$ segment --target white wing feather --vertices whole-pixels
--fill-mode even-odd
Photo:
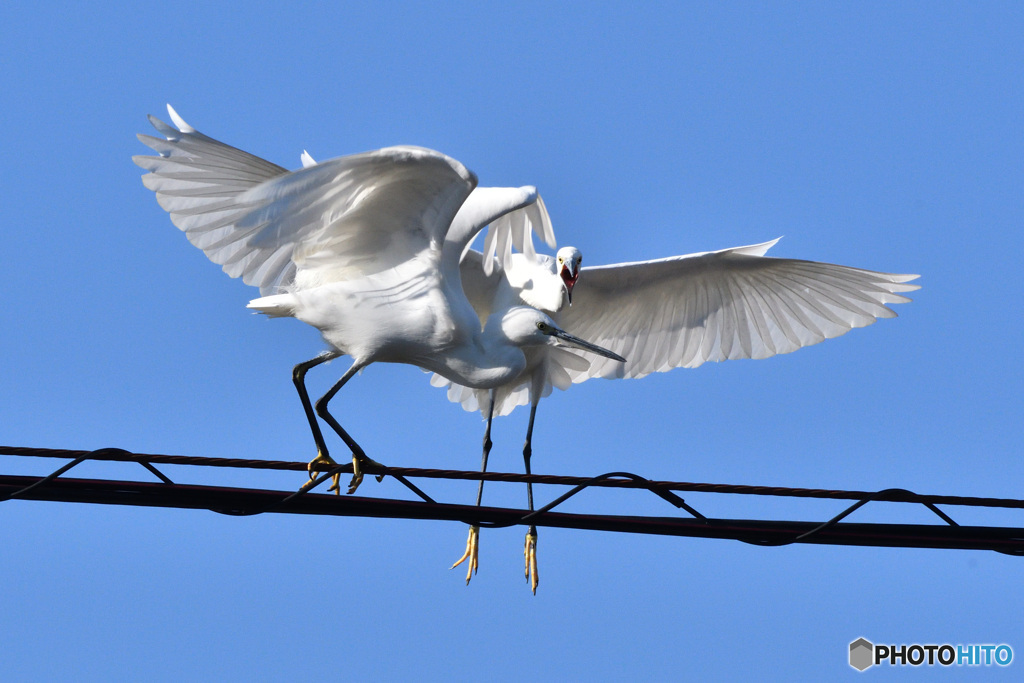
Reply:
[[[549,216],[542,199],[533,185],[514,188],[476,187],[465,200],[452,222],[446,237],[446,253],[460,255],[460,265],[464,262],[473,242],[483,228],[488,227],[488,234],[484,244],[502,244],[503,257],[496,259],[494,252],[486,263],[481,259],[476,260],[477,270],[482,268],[483,274],[488,279],[495,273],[493,263],[508,265],[512,245],[521,250],[527,248],[531,260],[538,261],[530,232],[536,232],[551,247],[555,247],[555,239]],[[305,149],[300,158],[304,168],[310,168],[318,164]],[[467,273],[467,269],[462,267],[463,278],[476,279],[476,273]],[[478,293],[467,287],[466,293],[472,298]],[[487,316],[477,308],[483,320]],[[453,263],[445,267],[454,267]]]
[[[877,319],[897,315],[884,304],[909,302],[901,293],[920,288],[906,283],[919,276],[882,273],[825,263],[763,257],[776,240],[762,244],[651,261],[584,268],[574,292],[573,304],[554,317],[565,330],[626,357],[626,364],[595,357],[586,371],[566,369],[576,384],[592,377],[619,377],[636,378],[678,367],[696,367],[705,362],[744,358],[763,358],[792,351],[873,323]]]
[[[549,214],[541,197],[534,191],[534,201],[524,204],[519,210],[507,213],[491,223],[484,245],[484,252],[483,268],[486,275],[491,275],[496,263],[507,269],[511,266],[508,261],[513,246],[521,253],[533,261],[537,258],[532,236],[535,232],[550,248],[556,248],[556,241]]]
[[[151,123],[166,139],[140,135],[139,139],[160,155],[133,157],[134,162],[150,172],[142,180],[191,241],[229,274],[259,288],[264,295],[292,285],[298,277],[313,285],[385,270],[427,249],[442,250],[447,230],[458,210],[477,183],[475,176],[457,161],[437,152],[417,147],[395,147],[334,159],[292,172],[199,133],[168,107],[178,130],[150,116]]]

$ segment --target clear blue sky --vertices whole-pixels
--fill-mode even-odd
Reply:
[[[772,254],[922,275],[920,289],[898,317],[788,356],[713,364],[632,381],[591,381],[542,402],[534,442],[536,472],[585,475],[624,469],[657,479],[1024,497],[1021,363],[1024,182],[1024,10],[1017,3],[690,4],[321,3],[308,10],[272,3],[26,3],[0,6],[0,120],[3,124],[0,444],[295,460],[312,457],[312,443],[290,381],[290,366],[322,350],[317,332],[291,320],[267,321],[244,309],[256,291],[228,277],[187,242],[139,181],[137,134],[170,102],[197,129],[283,165],[297,168],[303,148],[319,159],[396,144],[431,146],[460,159],[487,185],[538,185],[548,205],[561,244],[579,246],[589,265],[659,257],[758,242],[785,235]],[[287,677],[462,680],[690,678],[854,676],[845,659],[849,641],[1010,644],[1024,667],[1021,603],[1024,560],[983,552],[817,547],[757,548],[733,542],[541,530],[539,594],[531,596],[522,577],[522,529],[483,533],[480,572],[469,588],[449,566],[462,552],[466,529],[454,523],[276,516],[237,519],[190,511],[17,502],[0,505],[0,627],[4,676],[24,680],[281,680]],[[473,469],[478,465],[482,420],[456,407],[412,366],[372,366],[343,390],[335,409],[371,456],[396,465]],[[844,505],[686,497],[708,516],[825,519]],[[565,509],[630,514],[673,514],[650,494],[593,492],[578,497]],[[526,412],[496,421],[492,469],[519,471]],[[298,475],[215,474],[167,469],[178,480],[287,489],[303,483]],[[927,510],[871,505],[852,521],[934,522]],[[950,509],[964,523],[1024,526],[1021,513]],[[46,473],[55,463],[0,457],[2,473]],[[310,374],[313,389],[323,391],[347,366],[341,360]],[[490,487],[487,502],[521,506],[522,489]],[[92,464],[78,476],[137,476],[136,468]],[[429,485],[451,501],[471,502],[473,485]],[[365,495],[405,495],[395,484],[367,482]]]

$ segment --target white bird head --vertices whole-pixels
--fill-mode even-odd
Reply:
[[[516,306],[506,311],[501,320],[501,329],[505,336],[514,344],[521,347],[542,345],[559,346],[587,351],[621,362],[625,362],[624,358],[613,352],[581,339],[562,330],[549,316],[534,308],[525,306]]]
[[[572,302],[572,292],[580,273],[580,266],[582,259],[582,254],[576,247],[564,247],[558,250],[556,257],[556,272],[562,281],[570,306]]]

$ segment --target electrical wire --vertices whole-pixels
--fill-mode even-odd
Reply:
[[[938,504],[993,508],[1023,509],[1024,500],[918,494],[904,489],[888,489],[874,492],[659,481],[652,481],[632,473],[614,472],[594,477],[582,477],[366,466],[364,472],[381,476],[519,482],[573,486],[571,490],[534,511],[440,503],[403,481],[424,500],[411,501],[311,493],[315,488],[338,472],[352,472],[351,464],[332,466],[294,492],[177,484],[156,468],[155,464],[291,471],[306,471],[307,463],[297,462],[132,453],[115,447],[91,451],[0,446],[0,455],[63,458],[72,460],[45,477],[0,476],[0,502],[13,499],[81,502],[211,510],[218,513],[236,516],[277,513],[449,520],[492,527],[530,525],[681,536],[732,539],[759,546],[779,546],[797,543],[899,547],[982,549],[1013,555],[1024,555],[1024,528],[961,526],[939,508]],[[820,523],[777,520],[716,519],[704,516],[672,491],[853,500],[857,501],[828,521]],[[554,512],[554,508],[586,489],[594,487],[641,488],[652,492],[692,517],[647,517]],[[923,505],[941,518],[943,525],[855,523],[841,521],[866,504],[880,501]],[[160,483],[108,480],[71,479],[61,476],[86,460],[137,462],[160,479]]]

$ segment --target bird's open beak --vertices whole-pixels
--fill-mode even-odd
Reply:
[[[572,305],[572,290],[579,276],[579,271],[577,265],[571,261],[566,260],[563,264],[559,274],[564,286],[569,304]]]
[[[626,359],[615,353],[594,344],[588,342],[568,333],[558,329],[554,329],[550,334],[556,339],[559,345],[588,351],[619,362],[626,362]]]

